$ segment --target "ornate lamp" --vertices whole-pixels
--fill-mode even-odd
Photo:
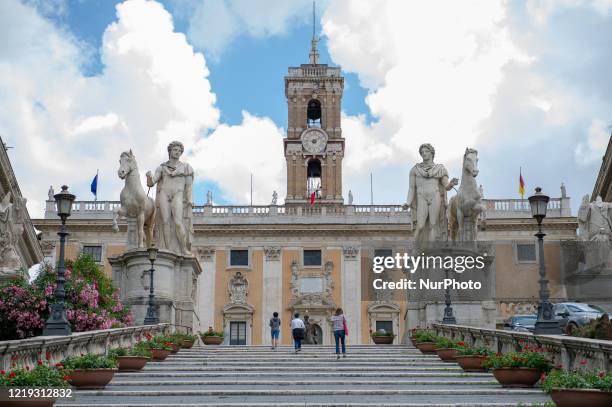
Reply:
[[[147,249],[148,255],[149,260],[151,264],[151,267],[149,271],[150,277],[150,289],[148,305],[146,316],[144,320],[144,325],[154,325],[159,323],[159,318],[156,311],[154,304],[154,263],[158,253],[158,249],[154,246],[152,246]]]
[[[542,231],[542,220],[546,217],[547,207],[550,198],[542,193],[541,187],[536,187],[535,194],[528,198],[532,213],[538,224],[538,231],[535,235],[538,239],[539,269],[539,282],[540,286],[539,295],[538,316],[534,330],[534,335],[552,335],[561,334],[561,330],[558,323],[553,314],[553,307],[549,300],[548,280],[546,278],[544,255],[544,246],[543,239],[545,235]]]
[[[68,235],[66,224],[66,219],[70,216],[73,203],[76,197],[68,191],[68,186],[63,185],[61,192],[55,195],[57,213],[61,220],[61,226],[58,234],[60,237],[60,246],[59,263],[57,271],[56,288],[54,294],[55,302],[50,305],[50,316],[46,323],[43,333],[44,336],[61,335],[71,335],[71,327],[66,317],[65,308],[65,290],[64,286],[65,280],[65,242]]]

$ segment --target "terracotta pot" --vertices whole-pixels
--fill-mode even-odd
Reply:
[[[224,338],[223,337],[215,336],[203,336],[202,339],[205,345],[219,345],[222,343],[223,343]]]
[[[162,361],[166,359],[171,352],[170,350],[158,349],[148,349],[151,351],[153,360]]]
[[[3,407],[52,407],[57,400],[54,398],[33,398],[27,399],[23,399],[7,401],[3,401],[2,404]]]
[[[438,348],[437,347],[436,352],[440,359],[445,362],[454,362],[456,361],[456,357],[457,349],[453,348]]]
[[[461,368],[462,367],[464,371],[469,372],[484,372],[487,370],[482,367],[482,363],[487,360],[487,357],[482,355],[464,355],[466,356],[457,355],[456,360]]]
[[[69,383],[78,389],[103,389],[112,379],[115,373],[119,369],[103,368],[98,369],[76,369],[71,373]]]
[[[496,369],[493,369],[494,376],[503,387],[533,387],[536,382],[540,379],[541,372],[537,369],[533,368],[500,368]]]
[[[416,337],[412,336],[411,335],[410,340],[414,346],[415,344],[416,346],[417,340],[416,342]]]
[[[117,360],[119,364],[119,371],[138,371],[142,369],[151,358],[147,357],[135,356],[118,356]]]
[[[436,354],[435,349],[435,343],[433,342],[417,342],[416,346],[422,353],[427,354]]]
[[[375,344],[392,344],[394,339],[394,336],[372,336],[372,339]]]
[[[173,343],[170,343],[170,347],[172,348],[171,353],[174,354],[178,353],[178,352],[180,349],[181,348],[177,345]]]
[[[182,343],[181,347],[187,349],[191,349],[194,344],[194,342],[192,341],[184,340]]]
[[[596,389],[566,389],[554,388],[551,392],[551,398],[557,407],[582,407],[586,406],[593,407],[605,407],[612,406],[612,392],[606,392]]]

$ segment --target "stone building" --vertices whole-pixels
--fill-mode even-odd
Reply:
[[[26,205],[26,200],[21,193],[9,159],[8,148],[0,137],[0,281],[21,274],[26,275],[29,268],[42,260],[42,251],[36,233],[29,216]]]
[[[354,205],[351,198],[345,204],[342,183],[342,163],[346,141],[342,132],[341,107],[344,80],[339,68],[317,63],[316,47],[312,49],[310,63],[290,68],[284,79],[288,110],[287,136],[284,141],[284,157],[287,163],[287,195],[284,203],[259,206],[215,205],[210,202],[193,208],[194,237],[193,248],[202,270],[197,282],[195,316],[197,330],[206,330],[209,326],[226,332],[227,344],[263,344],[270,343],[268,321],[274,311],[278,311],[282,320],[281,343],[290,343],[289,321],[294,311],[308,317],[310,342],[330,344],[333,340],[329,318],[336,307],[343,307],[348,323],[350,343],[371,343],[370,332],[381,328],[396,334],[395,343],[403,341],[407,327],[441,319],[443,303],[432,304],[419,321],[410,321],[407,300],[362,298],[362,272],[367,272],[371,256],[391,250],[384,245],[413,239],[411,214],[400,205]],[[478,321],[467,313],[457,313],[458,322],[493,325],[512,313],[535,311],[538,294],[538,257],[534,236],[536,225],[532,218],[527,200],[513,199],[484,199],[485,209],[479,223],[479,240],[494,241],[494,294],[489,303],[489,321]],[[107,259],[124,253],[126,245],[126,224],[120,224],[120,233],[112,232],[112,212],[119,202],[80,201],[75,203],[69,223],[70,235],[66,250],[67,257],[75,257],[81,252],[91,254],[111,277],[114,272]],[[570,212],[570,198],[564,195],[550,200],[545,226],[546,234],[545,257],[553,300],[566,299],[566,293],[560,274],[560,241],[576,239],[577,222]],[[56,234],[59,224],[52,201],[48,201],[44,219],[35,219],[35,225],[42,233],[46,259],[54,261],[57,255]],[[279,145],[278,160],[282,151]]]

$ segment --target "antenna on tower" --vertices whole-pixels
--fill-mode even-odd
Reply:
[[[311,50],[309,55],[310,59],[310,63],[315,66],[318,62],[319,54],[317,50],[317,43],[318,41],[315,34],[316,22],[315,7],[316,3],[317,2],[313,1],[313,31],[311,43]]]

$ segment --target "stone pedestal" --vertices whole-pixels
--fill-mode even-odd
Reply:
[[[160,322],[169,323],[192,331],[198,329],[198,318],[195,311],[197,304],[197,280],[202,271],[199,263],[194,256],[180,256],[165,250],[159,250],[154,266],[154,291]],[[150,279],[149,275],[150,263],[148,259],[148,253],[146,249],[129,250],[120,256],[108,258],[112,267],[114,284],[119,288],[122,301],[131,308],[134,316],[135,325],[141,325],[145,317],[148,304],[149,286]]]

